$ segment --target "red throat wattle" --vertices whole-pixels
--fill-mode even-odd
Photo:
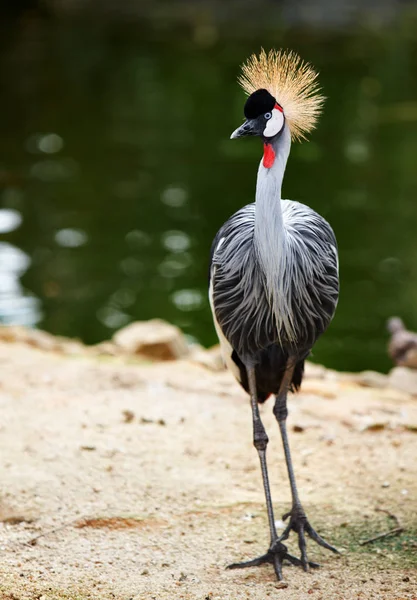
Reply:
[[[266,168],[271,168],[273,165],[276,156],[273,148],[271,144],[265,143],[264,145],[263,166]]]

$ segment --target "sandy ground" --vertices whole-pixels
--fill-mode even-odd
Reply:
[[[0,429],[1,451],[0,521],[0,598],[11,600],[85,599],[89,598],[169,600],[173,599],[226,600],[280,598],[291,599],[416,599],[417,505],[417,400],[399,391],[359,386],[350,378],[310,367],[302,393],[291,399],[289,429],[301,496],[312,524],[343,551],[339,558],[309,543],[310,558],[321,562],[321,570],[308,573],[286,565],[284,584],[277,584],[271,566],[239,571],[224,570],[229,562],[255,557],[267,549],[268,535],[257,455],[252,446],[250,409],[246,397],[228,373],[215,373],[187,361],[149,365],[79,356],[70,358],[36,350],[21,344],[0,343]],[[289,506],[290,496],[279,435],[270,401],[261,410],[270,438],[268,456],[277,521]],[[361,547],[360,542],[399,525],[379,508],[395,515],[404,532]],[[299,554],[294,538],[289,544],[295,554]]]

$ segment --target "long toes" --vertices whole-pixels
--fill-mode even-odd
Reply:
[[[237,569],[251,567],[255,566],[259,566],[263,564],[272,562],[271,554],[267,553],[259,557],[251,560],[238,563],[233,563],[227,566],[226,569]]]
[[[301,554],[301,561],[303,569],[307,572],[309,569],[309,567],[307,555],[307,550],[304,532],[304,528],[301,527],[298,534],[298,541]]]
[[[278,555],[274,555],[273,560],[273,562],[274,570],[278,580],[281,581],[283,580],[282,569],[282,563],[281,559]]]
[[[279,538],[279,542],[285,541],[289,536],[292,529],[292,525],[290,522],[284,531]]]
[[[302,560],[296,557],[289,554],[287,554],[284,558],[292,564],[291,565],[304,567]],[[307,564],[309,568],[311,568],[315,569],[320,567],[320,565],[319,564],[312,561],[307,561]]]
[[[327,542],[308,524],[305,529],[307,533],[310,537],[312,539],[318,544],[323,547],[337,554],[341,553],[334,547]]]

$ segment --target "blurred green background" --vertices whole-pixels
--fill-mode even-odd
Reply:
[[[207,346],[216,342],[206,292],[209,248],[218,227],[239,207],[253,200],[258,162],[262,153],[258,139],[229,141],[230,132],[242,121],[244,96],[236,82],[241,61],[262,46],[292,48],[316,66],[327,101],[320,124],[307,143],[293,145],[284,185],[284,197],[306,202],[330,220],[339,241],[342,296],[334,322],[315,348],[313,360],[342,370],[388,369],[386,319],[397,313],[412,328],[417,328],[417,15],[416,5],[392,2],[369,4],[366,9],[351,2],[171,2],[53,0],[41,2],[27,0],[4,5],[0,28],[0,321],[10,324],[28,324],[93,343],[110,337],[115,330],[133,320],[161,317],[180,326],[190,336]]]

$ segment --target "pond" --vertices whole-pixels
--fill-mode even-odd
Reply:
[[[5,323],[35,325],[57,334],[78,337],[90,344],[110,337],[116,329],[133,320],[160,317],[180,326],[190,337],[207,346],[216,343],[206,292],[209,248],[217,229],[234,211],[253,200],[260,149],[259,139],[229,140],[230,133],[241,121],[244,95],[236,82],[240,63],[261,47],[290,47],[316,66],[327,102],[320,123],[307,142],[293,145],[284,183],[284,196],[307,203],[329,220],[339,239],[341,292],[336,318],[314,350],[313,360],[341,370],[388,369],[386,319],[393,314],[403,317],[409,327],[417,327],[417,44],[414,21],[401,20],[393,26],[331,30],[252,23],[250,28],[217,26],[206,20],[186,26],[166,22],[50,19],[30,16],[1,24],[0,169],[0,319]]]

